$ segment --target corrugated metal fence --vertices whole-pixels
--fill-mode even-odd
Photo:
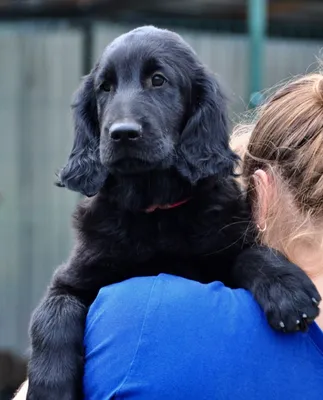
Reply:
[[[27,347],[27,326],[31,311],[42,295],[54,268],[65,259],[71,246],[70,216],[77,200],[77,195],[53,186],[54,173],[65,161],[71,145],[72,133],[69,106],[71,96],[78,84],[81,73],[81,35],[78,31],[65,28],[59,30],[19,29],[20,25],[5,25],[0,30],[0,208],[0,348],[11,348],[22,353]],[[221,77],[232,94],[234,112],[239,113],[246,109],[248,86],[248,42],[246,36],[210,34],[182,31],[183,36],[196,50],[204,62]],[[317,67],[315,58],[319,53],[323,42],[305,42],[290,40],[270,40],[267,44],[266,52],[265,87],[271,86],[284,79]],[[98,25],[94,29],[95,45],[94,51],[96,58],[112,39],[130,28],[118,25]]]

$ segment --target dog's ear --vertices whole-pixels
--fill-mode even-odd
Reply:
[[[177,167],[182,176],[190,180],[193,184],[202,179],[212,176],[224,177],[233,174],[238,157],[229,147],[228,117],[227,112],[226,99],[217,81],[209,72],[202,70],[192,90],[191,98],[193,103],[190,110],[187,121],[182,133],[178,151],[178,163]]]
[[[71,153],[66,165],[60,172],[58,185],[80,193],[89,197],[95,195],[102,187],[107,177],[107,171],[100,162],[99,152],[100,134],[98,119],[97,108],[94,90],[93,76],[91,74],[85,77],[79,89],[77,91],[72,106],[74,121],[74,141]]]

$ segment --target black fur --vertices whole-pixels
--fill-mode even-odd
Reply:
[[[61,185],[94,197],[87,199],[79,205],[75,214],[76,245],[69,260],[57,270],[45,298],[35,312],[31,324],[32,354],[29,366],[29,383],[28,400],[69,400],[82,398],[83,332],[87,309],[102,286],[114,283],[134,276],[153,275],[163,272],[175,274],[205,282],[220,280],[232,287],[243,287],[251,291],[266,313],[270,324],[275,328],[290,331],[306,328],[308,322],[318,315],[317,302],[320,297],[313,284],[303,271],[274,251],[254,244],[254,231],[249,208],[234,179],[233,173],[237,157],[229,148],[225,99],[215,79],[199,61],[190,47],[175,33],[144,26],[118,38],[107,49],[78,92],[74,106],[75,126],[75,141],[71,156],[60,175]],[[112,140],[111,127],[119,121],[132,121],[141,127],[135,140]],[[146,209],[151,206],[172,204],[185,199],[189,200],[179,207],[147,213]],[[153,86],[151,77],[157,71],[167,78],[161,86]]]

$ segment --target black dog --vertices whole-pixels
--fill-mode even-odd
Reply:
[[[140,275],[153,275],[163,272],[175,274],[205,282],[220,280],[232,287],[243,287],[251,291],[266,313],[270,324],[275,328],[289,331],[306,328],[307,323],[318,315],[319,294],[305,273],[273,250],[254,245],[254,230],[250,221],[250,211],[234,179],[234,170],[237,157],[229,148],[225,99],[216,80],[199,61],[191,48],[175,33],[150,27],[143,27],[117,38],[106,50],[77,93],[74,109],[75,123],[75,142],[67,164],[60,174],[61,185],[91,197],[78,206],[74,221],[77,236],[76,245],[69,261],[58,269],[43,301],[33,315],[31,326],[32,354],[29,366],[29,383],[28,400],[70,400],[82,397],[83,347],[83,334],[87,309],[102,286]]]

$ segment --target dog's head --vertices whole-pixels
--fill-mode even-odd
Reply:
[[[86,76],[76,95],[73,107],[75,124],[75,136],[73,148],[67,164],[60,173],[61,185],[89,196],[93,195],[99,191],[109,174],[139,174],[145,171],[175,167],[181,175],[193,184],[204,178],[215,175],[222,177],[233,172],[236,157],[229,147],[226,106],[224,97],[214,76],[205,69],[190,46],[178,34],[149,26],[136,29],[119,37],[108,46],[90,74]]]

